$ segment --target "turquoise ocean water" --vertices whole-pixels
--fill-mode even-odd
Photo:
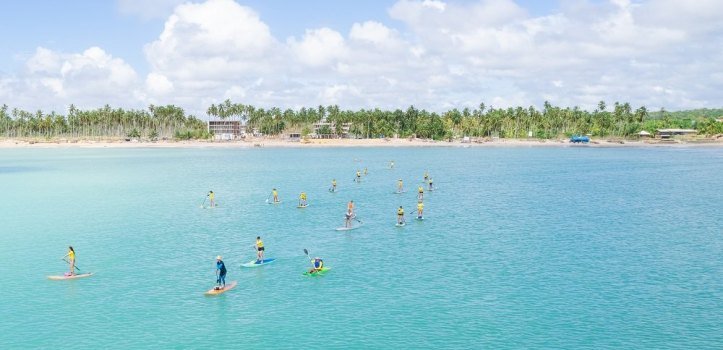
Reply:
[[[574,148],[162,149],[0,149],[0,348],[157,348],[314,349],[337,348],[382,349],[655,348],[719,349],[723,347],[723,150],[702,148],[615,149]],[[425,195],[425,221],[409,220],[405,228],[394,227],[397,206],[412,212],[416,203],[414,189],[427,168],[440,190]],[[69,281],[49,281],[45,276],[63,273],[67,267],[60,259],[69,243],[76,248],[79,269],[97,273],[91,278]],[[229,269],[227,280],[240,282],[237,288],[215,298],[202,295],[214,284],[214,257],[222,254]],[[254,270],[238,266],[253,259],[252,243],[260,234],[274,263]],[[363,228],[346,233],[333,230],[342,225],[346,201],[355,200]],[[324,276],[311,278],[301,275],[310,266],[302,249],[323,257],[332,270]],[[199,208],[208,189],[216,192],[219,209]],[[272,187],[278,187],[283,204],[276,206],[264,204]],[[295,208],[299,192],[308,192],[310,207]],[[397,178],[403,178],[409,192],[393,195]],[[352,182],[356,169],[369,169],[361,184]],[[339,182],[339,193],[327,192],[332,177]],[[386,169],[390,159],[396,160],[396,170]]]

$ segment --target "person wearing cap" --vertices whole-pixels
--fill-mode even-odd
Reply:
[[[261,236],[257,236],[255,245],[257,252],[257,262],[259,262],[263,261],[265,248],[264,249],[264,244],[260,237]]]
[[[273,197],[273,201],[274,203],[278,203],[279,202],[277,189],[275,188],[273,188],[272,193]]]
[[[216,257],[216,268],[217,282],[216,280],[217,286],[213,289],[219,290],[225,288],[225,279],[227,271],[227,270],[221,256],[220,255]]]
[[[403,192],[403,180],[401,179],[399,179],[397,183],[398,187],[397,193],[398,192],[399,193]]]
[[[319,258],[321,257],[316,257],[311,260],[313,266],[314,267],[309,270],[309,274],[312,274],[318,272],[322,270],[324,264],[323,259]]]

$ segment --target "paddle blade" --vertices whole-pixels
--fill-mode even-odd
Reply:
[[[308,256],[308,250],[307,249],[303,249],[303,250],[306,256],[307,254]]]

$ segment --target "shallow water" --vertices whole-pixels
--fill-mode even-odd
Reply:
[[[0,348],[205,348],[528,348],[723,348],[723,150],[700,148],[613,149],[572,147],[566,148],[191,149],[76,149],[0,150],[0,273],[3,277],[0,305]],[[402,228],[395,227],[396,208],[401,204],[411,214],[416,202],[415,190],[427,168],[440,190],[425,194],[425,221],[411,220]],[[60,259],[69,243],[76,247],[79,268],[97,275],[75,281],[48,281],[45,276],[64,272],[67,267]],[[227,281],[239,280],[239,287],[218,297],[203,297],[214,281],[214,256],[221,254],[229,269]],[[254,270],[239,268],[255,256],[251,246],[260,234],[274,263]],[[324,276],[311,278],[301,275],[310,266],[302,249],[323,257],[332,270]],[[340,233],[346,202],[353,198],[364,227]],[[206,191],[213,190],[220,208],[200,209]],[[264,203],[272,188],[277,186],[283,203],[276,206]],[[356,170],[367,166],[370,172],[359,185],[352,181]],[[299,192],[308,192],[309,208],[296,209]],[[405,179],[406,194],[393,194],[397,178]],[[339,181],[339,193],[327,192],[332,177]],[[396,160],[396,170],[386,169],[390,159]]]

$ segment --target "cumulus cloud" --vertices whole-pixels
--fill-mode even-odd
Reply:
[[[51,96],[53,101],[135,104],[174,103],[201,115],[208,105],[228,98],[260,106],[295,107],[335,103],[347,108],[404,108],[410,104],[434,110],[477,105],[481,102],[498,107],[525,105],[541,106],[545,100],[562,105],[594,108],[598,101],[625,101],[654,108],[664,106],[669,109],[720,106],[723,75],[717,73],[723,62],[723,27],[716,16],[723,11],[721,1],[705,0],[683,3],[671,0],[645,1],[612,0],[600,2],[573,0],[561,2],[559,10],[545,15],[532,15],[514,0],[443,1],[439,0],[399,0],[387,10],[390,18],[396,21],[394,27],[383,24],[383,19],[373,18],[341,28],[309,28],[289,38],[274,38],[270,28],[253,9],[231,0],[210,0],[200,3],[180,3],[168,0],[163,31],[143,48],[150,68],[144,81],[139,82],[134,69],[97,47],[73,55],[41,48],[27,61],[25,72],[0,78],[0,96]],[[138,3],[132,0],[119,0],[119,7]]]
[[[46,108],[63,111],[70,103],[86,106],[94,106],[103,105],[107,103],[136,106],[137,76],[135,70],[121,59],[114,57],[98,47],[91,47],[80,53],[64,53],[38,47],[35,52],[26,62],[25,71],[13,77],[3,79],[6,88],[0,90],[0,97],[9,103],[30,109]]]

